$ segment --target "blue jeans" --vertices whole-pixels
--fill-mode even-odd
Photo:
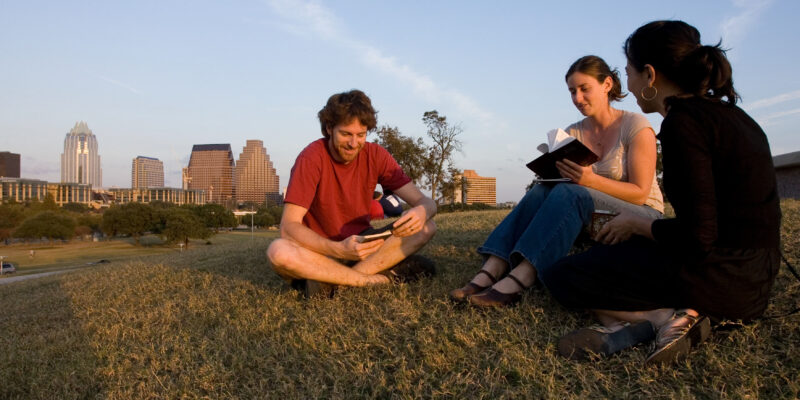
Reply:
[[[595,190],[571,183],[560,183],[553,186],[538,184],[528,191],[520,202],[493,231],[477,251],[484,256],[493,255],[505,261],[513,268],[525,259],[535,267],[541,280],[542,272],[566,255],[584,226],[590,224],[592,212],[596,209],[618,212],[624,210],[654,218],[661,218],[661,213],[649,207],[636,205]]]

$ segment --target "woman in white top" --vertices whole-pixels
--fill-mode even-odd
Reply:
[[[491,234],[477,251],[485,257],[485,262],[477,275],[463,287],[449,292],[454,301],[467,301],[473,305],[487,307],[505,306],[520,301],[522,291],[533,285],[541,273],[567,254],[578,234],[590,222],[593,211],[602,210],[618,213],[625,210],[653,218],[660,218],[663,211],[663,200],[655,178],[656,152],[655,133],[644,116],[612,108],[611,102],[624,98],[618,73],[597,56],[585,56],[573,63],[565,77],[574,104],[585,118],[569,126],[565,131],[578,139],[601,158],[593,166],[583,167],[568,160],[557,161],[557,168],[562,176],[572,181],[567,183],[535,185]]]

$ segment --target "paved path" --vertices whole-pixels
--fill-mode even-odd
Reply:
[[[64,273],[75,269],[66,269],[62,270],[54,271],[32,274],[16,276],[12,277],[0,278],[0,285],[8,284],[25,280],[37,278]]]

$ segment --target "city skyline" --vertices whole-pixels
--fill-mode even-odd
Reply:
[[[248,0],[232,3],[197,2],[191,5],[146,0],[133,3],[41,1],[5,3],[0,18],[0,49],[10,62],[2,64],[0,82],[5,91],[0,101],[0,150],[22,154],[22,177],[58,181],[58,154],[64,127],[84,119],[100,135],[105,187],[128,186],[130,159],[141,153],[163,160],[166,186],[181,187],[181,169],[188,164],[192,143],[228,143],[237,148],[250,139],[264,140],[278,174],[287,177],[298,153],[320,135],[316,114],[331,94],[357,88],[366,91],[379,111],[378,124],[397,127],[404,136],[426,138],[422,114],[433,109],[463,127],[464,152],[455,155],[456,166],[497,177],[497,202],[518,201],[533,175],[524,165],[539,154],[535,149],[550,129],[567,126],[581,118],[570,99],[563,77],[568,66],[581,55],[597,54],[618,70],[625,85],[623,40],[640,25],[654,19],[682,19],[699,28],[704,43],[727,47],[741,106],[765,129],[774,156],[800,150],[795,128],[800,122],[800,82],[793,68],[800,56],[784,46],[800,39],[792,18],[800,13],[800,3],[788,0],[677,1],[658,5],[639,2],[557,4],[510,1],[498,3],[445,1],[432,4],[394,4],[359,1]],[[628,111],[639,111],[633,95],[614,105]],[[648,118],[658,132],[661,117],[650,113]]]

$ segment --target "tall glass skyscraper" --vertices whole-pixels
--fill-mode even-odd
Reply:
[[[236,182],[235,190],[238,203],[251,202],[257,204],[267,203],[271,205],[282,204],[279,189],[279,178],[267,152],[261,140],[247,140],[236,166],[235,178]]]
[[[97,140],[88,126],[86,122],[80,121],[67,133],[64,143],[64,152],[61,156],[61,183],[73,183],[90,184],[94,187],[102,187],[102,178],[101,161],[98,152]]]
[[[235,164],[230,144],[204,144],[193,146],[188,167],[186,171],[185,181],[188,181],[188,189],[206,191],[206,201],[231,207],[235,206],[235,188],[234,184]]]

